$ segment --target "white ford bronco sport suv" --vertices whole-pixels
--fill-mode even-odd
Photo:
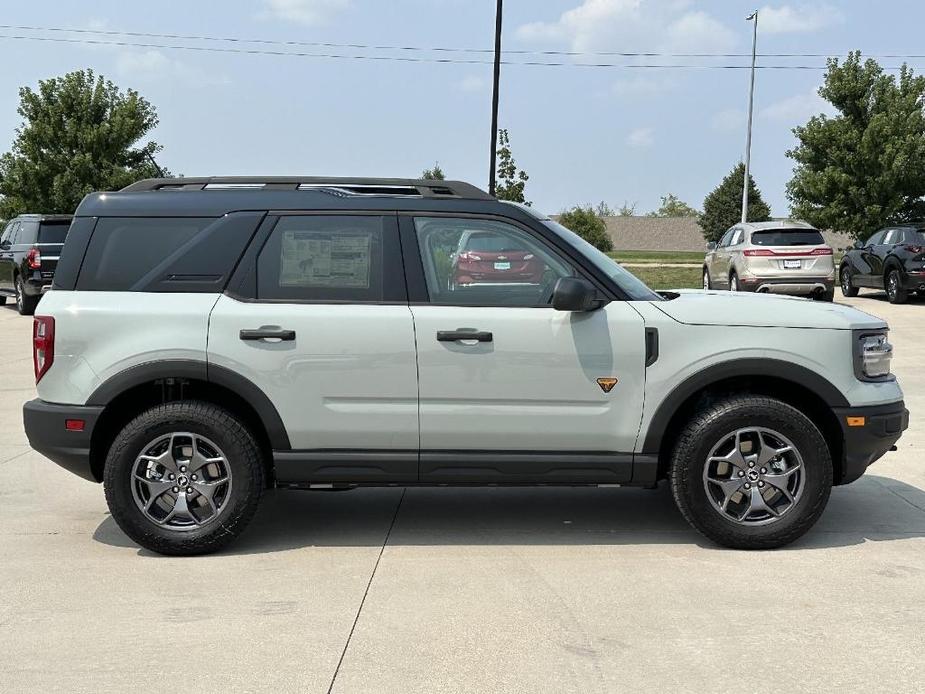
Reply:
[[[266,488],[350,487],[360,485],[655,485],[664,478],[685,518],[706,537],[733,548],[771,548],[790,542],[808,530],[823,512],[832,486],[851,482],[894,445],[909,422],[901,390],[891,372],[886,323],[852,308],[784,297],[697,291],[656,293],[576,235],[532,209],[498,201],[465,182],[394,179],[184,178],[141,181],[119,192],[91,194],[78,207],[50,291],[43,297],[34,320],[34,361],[39,398],[24,404],[25,430],[34,449],[83,478],[102,483],[114,519],[135,542],[158,553],[191,554],[216,550],[243,531]],[[475,232],[485,237],[467,253],[466,281],[452,281],[460,239]]]

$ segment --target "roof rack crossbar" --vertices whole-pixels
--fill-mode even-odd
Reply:
[[[447,197],[481,200],[495,199],[484,191],[466,182],[441,180],[385,178],[305,177],[271,176],[233,176],[222,177],[153,178],[139,181],[121,189],[125,192],[196,190],[249,190],[286,189],[293,190],[334,189],[343,194],[370,196],[398,196]]]

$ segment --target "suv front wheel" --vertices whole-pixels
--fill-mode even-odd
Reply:
[[[673,452],[670,473],[672,491],[679,509],[693,527],[716,543],[738,549],[762,549],[783,546],[802,536],[818,519],[827,503],[833,480],[831,455],[820,431],[802,412],[783,402],[769,397],[748,395],[731,397],[716,402],[691,418],[683,430]]]
[[[104,473],[104,488],[109,509],[120,528],[133,540],[146,549],[167,555],[191,555],[215,551],[236,537],[254,516],[264,485],[264,470],[260,448],[244,424],[226,410],[207,402],[179,401],[158,406],[144,412],[130,422],[116,437],[107,456]]]

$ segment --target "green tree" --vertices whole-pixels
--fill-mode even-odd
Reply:
[[[829,59],[827,72],[819,94],[834,106],[838,114],[832,117],[816,115],[804,125],[793,130],[800,143],[786,154],[796,161],[794,176],[786,188],[793,215],[804,219],[818,227],[846,231],[861,239],[884,225],[921,219],[925,209],[922,198],[925,193],[925,77],[917,76],[904,64],[898,76],[887,75],[876,61],[869,59],[862,63],[860,52],[853,52],[840,64],[837,59]]]
[[[611,208],[609,204],[604,201],[600,201],[595,207],[595,212],[598,216],[602,217],[611,216],[615,216],[615,211]]]
[[[629,203],[625,200],[623,204],[617,211],[618,216],[628,217],[635,216],[637,207],[637,202]]]
[[[647,217],[697,217],[700,213],[695,209],[670,192],[667,196],[661,196],[661,204],[658,209],[647,213]]]
[[[558,222],[580,236],[600,250],[605,251],[613,250],[612,240],[607,232],[604,220],[596,213],[594,209],[588,206],[576,206],[571,209],[560,214]]]
[[[497,199],[530,204],[525,200],[524,191],[526,183],[529,177],[524,170],[518,170],[512,154],[508,131],[504,129],[499,129],[499,143],[497,153],[497,180],[495,194]]]
[[[744,164],[740,162],[732,170],[712,192],[704,200],[703,211],[698,218],[705,240],[717,242],[729,228],[741,220],[742,192],[744,173]],[[747,221],[753,222],[766,221],[770,218],[770,208],[763,200],[753,178],[749,174],[749,202],[747,212]]]
[[[86,194],[93,191],[119,189],[141,178],[153,176],[157,172],[150,159],[162,148],[154,141],[136,146],[158,123],[155,107],[131,89],[122,92],[111,82],[89,70],[82,70],[39,82],[37,92],[26,86],[19,90],[20,102],[18,112],[24,120],[18,129],[11,150],[0,157],[0,217],[11,217],[24,212],[71,213]]]
[[[445,180],[445,175],[440,167],[438,162],[435,162],[433,169],[424,169],[420,177],[425,180]]]

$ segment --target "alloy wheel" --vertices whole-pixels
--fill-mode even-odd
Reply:
[[[851,291],[851,284],[850,275],[846,267],[845,269],[842,270],[841,277],[841,285],[843,293],[846,294]]]
[[[763,427],[745,427],[724,435],[711,449],[703,470],[703,484],[708,498],[717,512],[727,519],[737,524],[750,526],[765,525],[776,522],[796,506],[803,491],[805,480],[803,460],[795,445],[779,432]]]
[[[894,270],[890,274],[888,278],[888,288],[887,286],[888,295],[891,299],[895,299],[898,292],[899,286],[899,276],[898,272]]]
[[[736,275],[732,275],[730,279],[730,291],[735,292],[739,292],[738,285],[738,280]]]
[[[212,522],[220,516],[230,497],[232,478],[230,466],[224,454],[216,444],[206,437],[191,432],[172,432],[157,437],[144,446],[133,464],[131,476],[132,492],[136,505],[146,518],[159,526],[178,531],[196,530]]]
[[[703,277],[703,289],[708,290],[711,288],[710,285],[709,272],[706,270],[704,270]]]
[[[17,278],[15,286],[15,298],[17,309],[21,314],[23,310],[23,291],[22,282],[21,278]]]

